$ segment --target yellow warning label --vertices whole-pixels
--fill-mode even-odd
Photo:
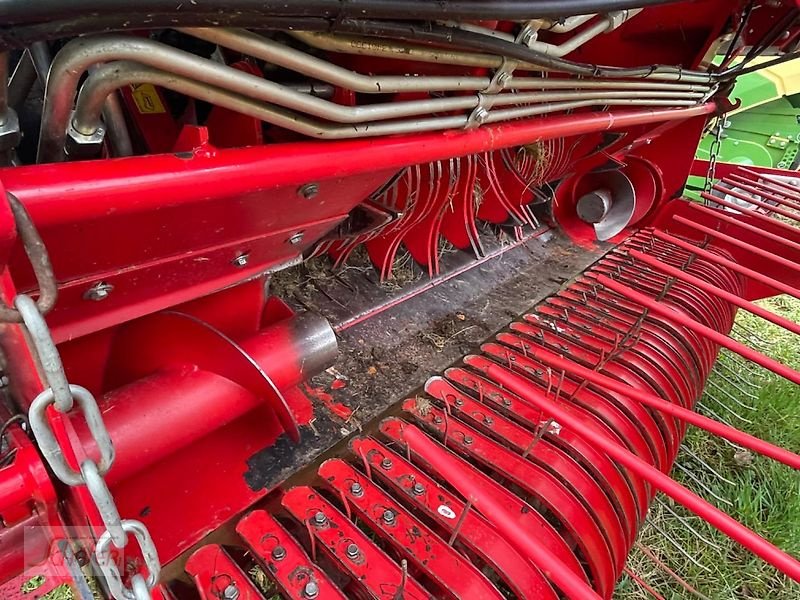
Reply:
[[[141,114],[154,114],[165,113],[166,110],[155,87],[151,84],[147,83],[141,84],[133,84],[130,86],[133,99],[138,109]]]

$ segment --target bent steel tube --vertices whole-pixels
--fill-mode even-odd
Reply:
[[[303,94],[281,85],[231,68],[151,40],[121,36],[102,36],[92,39],[76,39],[68,43],[54,61],[46,90],[39,144],[39,162],[52,162],[62,160],[66,128],[78,81],[82,73],[92,64],[114,60],[134,60],[160,70],[171,72],[246,96],[300,111],[329,120],[347,123],[360,123],[366,121],[396,118],[449,110],[466,109],[477,106],[477,98],[464,97],[435,99],[358,107],[347,107],[312,96]],[[112,77],[113,73],[103,69],[105,76]]]
[[[233,91],[214,87],[192,79],[134,63],[122,61],[101,66],[89,78],[81,89],[72,126],[80,132],[94,132],[100,124],[100,114],[106,96],[123,85],[146,82],[161,86],[302,134],[321,139],[341,139],[464,128],[470,120],[466,115],[355,124],[343,126],[319,122],[293,112],[237,94]],[[538,115],[587,106],[606,105],[651,106],[691,106],[697,103],[691,100],[651,99],[647,98],[591,99],[549,103],[490,112],[488,122],[496,122],[513,118]]]

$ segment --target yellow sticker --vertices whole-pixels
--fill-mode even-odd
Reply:
[[[166,110],[155,87],[151,84],[147,83],[141,84],[133,84],[130,86],[132,93],[132,97],[138,109],[141,114],[154,114],[165,113]]]

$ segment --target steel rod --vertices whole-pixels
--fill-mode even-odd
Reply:
[[[570,412],[562,408],[556,403],[546,397],[522,377],[511,372],[497,365],[491,364],[486,369],[487,374],[497,382],[542,410],[547,412],[559,422],[602,450],[617,462],[708,522],[720,531],[746,548],[794,580],[800,582],[800,562],[737,521],[698,496],[663,473],[604,435],[587,426]]]
[[[766,199],[795,210],[800,210],[800,205],[793,202],[786,197],[782,197],[776,194],[787,196],[791,195],[791,192],[780,191],[762,182],[749,180],[736,174],[732,174],[719,182],[751,193],[759,195]],[[800,196],[795,196],[799,200]]]
[[[779,447],[732,427],[717,422],[693,411],[674,404],[655,395],[637,389],[623,382],[578,364],[542,347],[538,347],[528,351],[530,356],[558,370],[566,371],[581,379],[626,396],[659,411],[742,446],[794,468],[800,470],[800,456],[789,450]]]
[[[800,335],[800,325],[778,315],[736,295],[682,270],[662,262],[655,258],[639,251],[631,249],[627,252],[634,258],[675,278],[679,279],[707,292],[717,296],[734,305],[760,317],[793,333]]]
[[[713,342],[738,354],[747,360],[751,361],[796,384],[800,385],[800,373],[778,361],[762,354],[743,344],[732,339],[726,335],[696,321],[684,313],[663,304],[612,279],[600,274],[597,279],[603,286],[616,292],[648,309],[672,320],[676,325],[684,327],[697,333]],[[800,456],[795,455],[798,460]]]
[[[749,196],[730,190],[716,188],[717,190],[738,198],[763,209],[780,215],[795,221],[800,221],[800,217],[791,212]],[[767,216],[745,207],[731,203],[719,197],[705,192],[701,192],[701,196],[705,199],[728,207],[740,212],[752,215],[758,215],[764,218],[770,218]]]
[[[695,203],[689,203],[693,209],[740,228],[778,243],[786,245],[796,250],[800,251],[800,243],[795,242],[783,236],[775,234],[753,225],[737,219],[722,211],[717,210]],[[751,216],[757,220],[787,231],[791,234],[800,235],[800,229],[796,228],[758,212],[740,208],[736,208],[735,210]],[[730,208],[736,207],[735,204],[724,201],[720,202],[718,198],[717,202]]]
[[[787,183],[776,177],[766,173],[762,173],[743,167],[742,167],[740,172],[763,179],[777,186],[785,188],[792,193],[797,194],[800,198],[800,188]]]
[[[800,274],[800,265],[783,257],[779,256],[743,241],[695,222],[679,215],[674,215],[673,218],[676,222],[683,224],[697,231],[718,239],[743,250],[748,251],[761,257],[776,263],[786,268],[794,271]]]
[[[724,266],[742,275],[769,287],[773,288],[777,291],[791,296],[800,299],[800,290],[768,276],[743,266],[715,253],[709,251],[664,232],[653,230],[652,235],[656,238],[679,247],[693,253],[707,261]]]

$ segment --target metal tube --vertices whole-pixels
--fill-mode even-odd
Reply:
[[[289,31],[288,34],[314,48],[334,52],[359,55],[406,60],[421,62],[473,67],[498,68],[502,65],[503,59],[499,56],[408,44],[404,44],[386,39],[349,35],[338,35],[305,31]]]
[[[327,139],[338,139],[358,137],[371,137],[391,134],[464,128],[468,122],[468,116],[436,117],[406,121],[395,121],[339,126],[314,121],[297,114],[183,77],[157,70],[134,63],[116,62],[101,66],[89,78],[82,88],[78,100],[73,121],[74,128],[83,133],[94,132],[100,124],[100,112],[106,96],[121,86],[133,83],[149,82],[200,99],[309,136]],[[674,106],[697,104],[692,101],[635,99],[629,100],[615,100],[611,99],[556,103],[515,109],[514,118],[555,112],[583,106],[602,105]],[[430,107],[431,103],[444,104],[454,110],[478,106],[477,97],[456,97],[422,101],[422,107]],[[508,111],[495,111],[489,115],[489,122],[504,120],[503,113]],[[412,112],[421,113],[421,109],[415,108]]]
[[[422,76],[418,77],[398,76],[369,76],[360,74],[246,30],[221,28],[180,28],[179,31],[205,41],[270,62],[316,79],[355,91],[365,93],[385,93],[471,90],[478,91],[486,88],[490,82],[489,77],[449,76]]]
[[[586,23],[596,16],[596,12],[591,14],[570,16],[561,21],[542,24],[539,28],[558,33],[568,33]]]
[[[800,455],[708,418],[693,411],[667,401],[658,396],[635,388],[622,381],[610,377],[592,369],[587,368],[542,347],[538,347],[533,350],[528,350],[528,355],[538,361],[546,364],[559,371],[565,371],[581,379],[623,395],[651,408],[704,430],[796,469],[800,469]]]
[[[673,480],[668,476],[644,461],[604,435],[587,426],[570,412],[562,408],[528,383],[525,379],[497,365],[487,366],[486,372],[494,380],[550,415],[562,425],[573,430],[579,435],[608,454],[614,460],[671,498],[696,514],[723,533],[743,546],[796,581],[800,581],[800,562],[787,554],[754,532]]]
[[[311,137],[323,139],[340,139],[463,128],[467,122],[467,116],[439,117],[369,124],[334,125],[309,119],[302,115],[184,77],[132,63],[114,63],[101,67],[100,78],[88,80],[82,89],[76,109],[73,124],[79,131],[94,131],[100,124],[100,114],[105,96],[119,87],[133,83],[148,82],[196,98]]]
[[[800,252],[800,244],[784,237],[770,232],[730,216],[723,211],[716,210],[696,203],[688,203],[695,210],[716,219],[730,224],[780,244]],[[800,234],[800,230],[775,219],[773,219],[761,213],[740,207],[733,203],[717,198],[715,201],[722,205],[750,216],[759,221],[787,230],[787,233],[796,235]]]
[[[312,47],[333,52],[449,65],[482,67],[495,69],[502,66],[503,58],[494,55],[463,52],[424,46],[418,46],[376,38],[301,31],[288,32],[293,37]],[[709,92],[709,86],[690,83],[661,81],[632,81],[607,79],[599,80],[571,79],[531,77],[511,77],[505,87],[509,89],[573,89],[596,88],[683,90],[689,92]],[[517,69],[541,69],[537,66],[523,62],[517,62]]]
[[[633,257],[673,277],[689,283],[698,288],[719,297],[728,302],[800,336],[800,325],[793,322],[740,297],[690,274],[682,270],[662,262],[655,258],[636,250],[631,249],[627,252]]]
[[[721,333],[694,320],[684,313],[665,305],[610,278],[600,274],[597,279],[602,285],[643,306],[706,338],[714,343],[740,355],[747,360],[751,361],[796,384],[800,385],[800,373],[778,361],[762,354],[745,345],[740,343]],[[793,468],[800,469],[800,456],[795,455]]]
[[[779,187],[783,187],[793,194],[800,194],[800,189],[785,182],[777,178],[771,176],[765,173],[761,173],[742,167],[741,171],[747,174],[763,179],[768,182]]]
[[[777,204],[796,210],[800,210],[800,204],[795,203],[788,199],[775,194],[782,194],[796,200],[800,200],[800,195],[791,192],[773,188],[762,182],[748,180],[740,176],[734,174],[728,178],[724,178],[720,183],[724,183],[728,185],[760,196]],[[726,191],[720,185],[721,191]]]
[[[713,186],[719,191],[741,199],[747,202],[771,212],[774,212],[789,219],[800,222],[800,217],[793,213],[768,203],[732,190],[726,189],[720,189],[716,186]],[[701,195],[704,199],[733,208],[738,211],[753,215],[758,215],[762,219],[768,219],[769,217],[741,206],[730,203],[721,198],[712,195],[702,191]]]
[[[676,100],[672,101],[641,99],[600,99],[565,102],[560,102],[535,106],[530,106],[507,109],[503,109],[491,111],[486,119],[485,123],[496,123],[509,120],[586,107],[599,106],[660,106],[687,107],[696,105],[696,102]]]
[[[588,27],[560,45],[557,45],[535,41],[528,46],[533,50],[538,51],[550,56],[562,57],[572,52],[587,42],[604,33],[617,28],[641,12],[641,9],[616,11],[603,17],[595,23]]]
[[[697,231],[725,242],[743,250],[748,251],[798,273],[800,273],[800,265],[781,256],[776,255],[761,248],[747,243],[741,240],[695,222],[679,215],[674,215],[673,218],[676,222],[683,224]]]
[[[478,91],[486,89],[490,83],[490,77],[444,76],[368,76],[345,69],[329,62],[245,30],[216,28],[180,28],[182,32],[212,43],[258,58],[335,85],[363,93],[386,93],[424,91],[454,91],[461,90]],[[589,87],[596,82],[597,87],[610,88],[616,87],[618,83],[611,81],[551,80],[540,78],[519,77],[510,79],[505,87],[509,89],[532,89],[558,86],[568,88]],[[337,43],[336,36],[303,32],[292,32],[293,36],[313,46],[319,47],[317,40],[328,40],[327,48],[339,52],[347,50],[347,44]],[[379,40],[380,48],[391,48],[389,55],[407,60],[411,59],[407,51],[408,46]],[[436,49],[421,48],[422,53],[433,62],[451,64],[447,62],[449,52]],[[639,89],[649,89],[678,90],[668,83],[624,82]],[[682,91],[708,93],[708,86],[681,86]],[[371,38],[361,38],[357,46],[370,48],[376,41]],[[498,68],[502,63],[502,58],[486,56],[491,59],[488,66]],[[487,62],[482,62],[479,66],[485,66]],[[466,58],[457,52],[459,58]]]
[[[124,110],[119,95],[115,92],[106,97],[102,113],[108,134],[109,143],[110,143],[112,156],[118,157],[133,156],[133,146],[125,119]]]
[[[784,283],[767,276],[761,273],[740,265],[723,257],[666,233],[659,231],[653,231],[652,233],[656,238],[684,249],[710,262],[721,265],[762,284],[775,289],[779,292],[787,294],[800,299],[800,291]]]

